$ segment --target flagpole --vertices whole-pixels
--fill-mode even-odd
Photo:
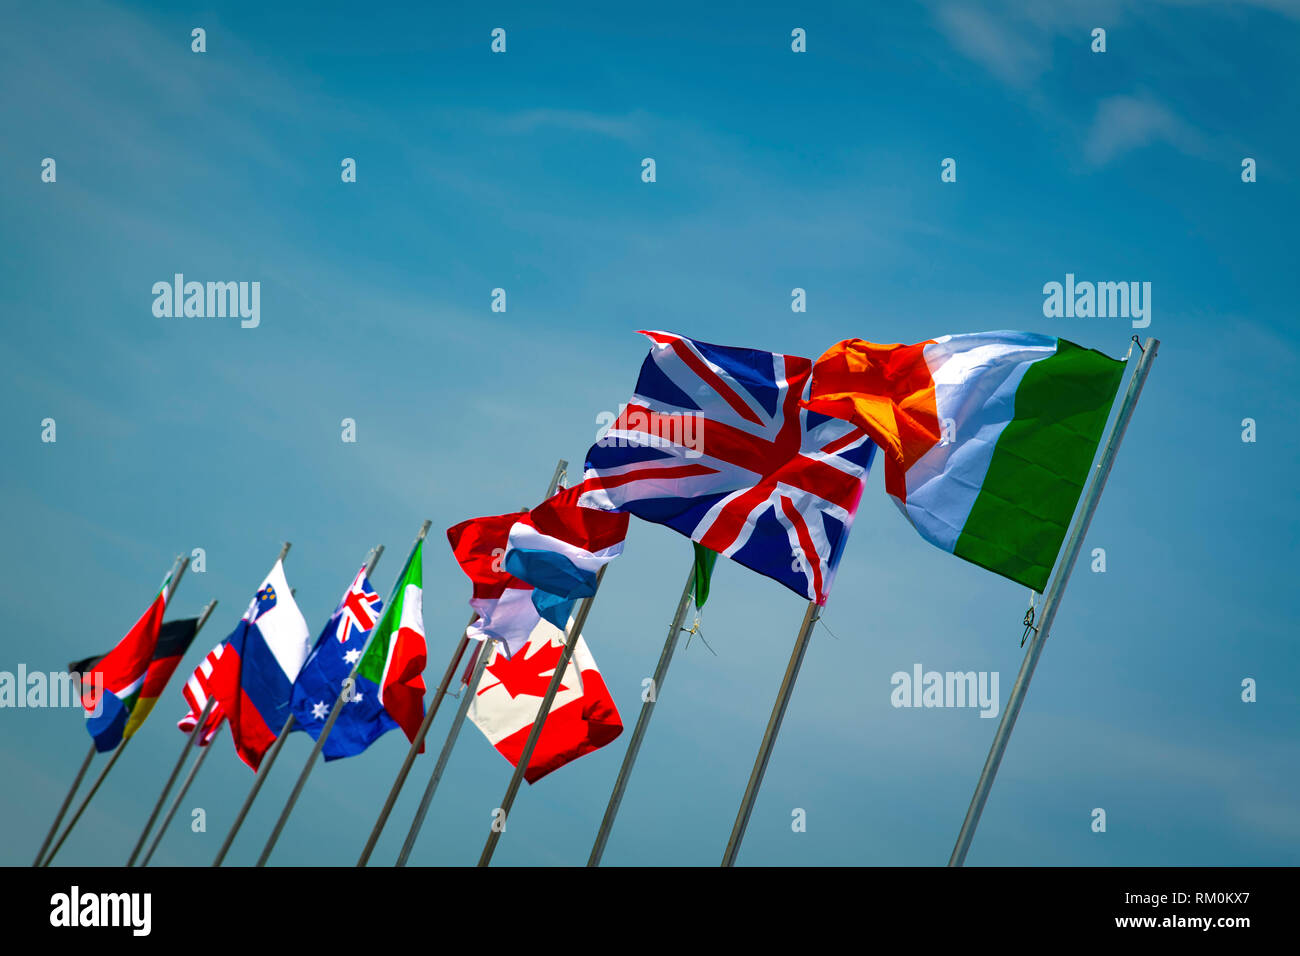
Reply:
[[[1075,565],[1121,442],[1124,436],[1159,346],[1159,339],[1148,338],[1129,384],[1101,457],[1097,464],[1084,497],[1079,519],[1075,524],[1042,605],[1043,614],[1038,630],[1034,633],[1008,700],[948,864],[951,868],[963,865],[1035,670],[1056,615],[1060,600]]]
[[[480,644],[472,673],[462,692],[461,700],[454,718],[401,850],[395,867],[405,867],[419,834],[451,753],[457,741],[469,707],[491,654],[491,641],[485,639]]]
[[[470,640],[464,631],[449,661],[448,666],[415,738],[412,742],[397,776],[365,845],[356,866],[365,867],[381,834],[439,709]],[[544,498],[549,499],[556,491],[569,463],[561,458],[557,463]],[[465,631],[478,619],[478,613],[472,612],[466,626]]]
[[[63,819],[87,771],[92,760],[96,754],[96,748],[93,741],[72,784],[67,793],[51,827],[38,851],[33,867],[39,866]]]
[[[778,734],[801,667],[814,625],[819,617],[817,603],[810,601],[804,619],[797,636],[790,660],[768,723],[721,865],[727,867],[733,866],[742,841]]]
[[[594,599],[594,594],[582,600],[574,618],[570,623],[564,648],[538,712],[526,743],[515,768],[500,808],[502,828],[498,828],[495,819],[477,866],[484,867],[489,865],[529,763],[579,638]],[[595,587],[597,591],[607,565],[597,572]]]
[[[661,691],[694,595],[695,571],[693,564],[689,573],[653,677],[651,697],[644,700],[604,815],[587,863],[588,868],[599,866],[611,829],[620,807],[632,769],[635,763],[658,696]]]
[[[207,745],[202,747],[200,754],[192,766],[165,817],[155,834],[147,852],[141,862],[140,866],[148,866],[152,857],[199,770],[207,756],[213,749],[216,738],[224,724],[219,723]],[[196,731],[201,731],[203,726],[202,721]]]
[[[175,783],[192,747],[197,746],[196,742],[200,735],[215,703],[215,698],[209,697],[199,717],[198,722],[184,742],[178,759],[156,804],[125,866],[134,866],[137,858],[167,797]],[[171,820],[170,812],[162,824],[164,829]],[[147,865],[147,855],[142,865]],[[187,776],[186,787],[190,783]]]
[[[121,741],[58,840],[43,861],[44,848],[48,845],[69,805],[95,751],[94,744],[66,798],[44,843],[34,866],[47,866],[61,847],[128,742],[129,738]],[[190,557],[177,555],[165,579],[164,608],[169,603],[190,561]]]
[[[276,759],[293,724],[294,718],[291,711],[277,736],[275,742],[264,757],[255,776],[254,781],[246,798],[212,865],[214,867],[220,867],[250,808]],[[277,563],[285,559],[292,543],[285,541],[277,559]]]
[[[213,699],[209,698],[196,728],[184,742],[176,763],[166,783],[126,864],[127,868],[133,866],[150,832],[165,801],[176,781],[188,755],[189,750],[202,727],[214,703]],[[218,602],[214,599],[206,605],[196,623],[193,638],[197,637]]]
[[[382,623],[382,617],[371,629],[361,650],[338,694],[325,723],[278,819],[255,865],[260,868],[265,866],[320,754],[344,705],[351,697],[356,676],[371,644]],[[391,613],[397,591],[418,549],[424,540],[432,522],[426,519],[422,523],[407,558],[396,580],[389,606],[385,608],[385,614]],[[366,576],[369,576],[383,549],[380,544],[372,562],[366,567]]]

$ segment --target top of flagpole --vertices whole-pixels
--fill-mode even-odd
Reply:
[[[283,561],[287,555],[292,545],[290,541],[285,541],[282,545],[282,547],[277,558],[277,562]]]
[[[365,565],[365,575],[368,579],[373,573],[373,572],[384,552],[385,547],[382,543],[373,548],[369,556]]]

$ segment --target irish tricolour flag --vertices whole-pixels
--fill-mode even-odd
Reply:
[[[881,345],[853,338],[836,344],[815,363],[809,399],[800,404],[812,411],[850,421],[866,429],[885,457],[886,489],[922,536],[944,550],[1039,591],[1044,591],[1088,474],[1123,373],[1124,363],[1061,339],[1041,334],[1002,331],[947,336],[913,345]]]

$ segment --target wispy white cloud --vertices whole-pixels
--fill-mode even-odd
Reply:
[[[1170,108],[1147,94],[1135,95],[1118,95],[1101,100],[1086,136],[1085,155],[1089,162],[1099,166],[1110,162],[1126,152],[1160,142],[1173,146],[1182,152],[1195,155],[1204,152],[1204,137],[1195,127],[1172,112]]]

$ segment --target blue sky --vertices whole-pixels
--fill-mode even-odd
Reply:
[[[439,533],[461,519],[535,504],[558,457],[579,465],[602,413],[628,397],[645,350],[639,327],[814,357],[842,337],[909,343],[945,333],[1009,328],[1048,332],[1122,356],[1134,331],[1124,319],[1044,319],[1042,284],[1065,278],[1149,281],[1160,354],[1085,546],[1106,548],[1106,574],[1081,566],[1067,594],[968,861],[972,865],[1300,864],[1300,701],[1293,574],[1300,531],[1294,290],[1300,3],[1272,2],[931,3],[881,6],[657,5],[654,10],[500,5],[488,11],[226,4],[220,9],[59,3],[11,10],[0,38],[0,169],[0,314],[4,320],[0,575],[9,612],[0,670],[53,669],[111,645],[141,613],[175,553],[204,547],[208,569],[182,581],[175,612],[222,603],[180,669],[184,675],[233,624],[285,539],[294,543],[285,571],[315,632],[374,543],[389,549],[373,580],[385,594],[422,519],[434,521],[424,567],[431,684],[464,626],[468,589]],[[999,671],[1004,702],[1018,667],[1026,590],[929,547],[909,528],[872,474],[824,621],[816,632],[738,862],[789,865],[946,863],[996,724],[969,709],[893,709],[890,676],[900,669]],[[739,566],[720,562],[699,640],[676,658],[604,860],[611,865],[717,865],[804,608],[797,596]],[[691,560],[685,538],[636,521],[590,615],[586,636],[630,728]],[[0,861],[28,863],[88,744],[75,710],[0,712]],[[352,864],[406,749],[396,732],[359,757],[317,768],[272,859],[278,864]],[[583,864],[623,752],[625,737],[521,793],[495,861],[520,865]],[[178,682],[124,755],[59,862],[122,864],[180,747]],[[458,745],[412,863],[474,863],[511,770],[471,726]],[[223,738],[158,852],[158,864],[209,864],[252,778]],[[178,271],[193,279],[261,281],[261,324],[153,317],[151,286]],[[291,738],[229,860],[253,862],[311,745]],[[410,785],[374,861],[394,859],[422,787]],[[489,53],[491,28],[507,29],[507,53]],[[358,182],[340,183],[341,158],[357,159]],[[791,288],[807,289],[808,312],[790,312]],[[192,807],[207,811],[206,834],[185,825]],[[957,183],[940,183],[942,158],[957,159]],[[508,312],[489,311],[492,288],[507,289]],[[1107,29],[1107,53],[1089,51],[1092,28]],[[207,29],[207,53],[189,51],[194,26]],[[806,29],[808,53],[790,52],[792,28]],[[42,158],[57,160],[57,183],[40,182]],[[1258,182],[1241,182],[1242,157],[1257,160]],[[358,442],[340,442],[342,418],[356,419]],[[57,420],[57,443],[40,442],[43,418]],[[1258,702],[1240,701],[1244,677],[1258,681]],[[639,178],[645,156],[657,160],[657,183]],[[792,809],[807,811],[807,832],[791,832]],[[1258,441],[1240,440],[1245,417],[1257,420]],[[1107,832],[1090,830],[1095,807],[1107,810]]]

